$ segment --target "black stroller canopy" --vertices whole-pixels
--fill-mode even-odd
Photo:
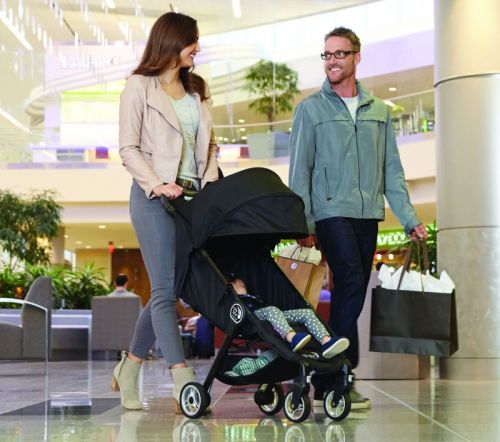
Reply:
[[[282,238],[301,238],[308,235],[308,231],[304,213],[304,205],[302,199],[285,185],[277,174],[271,170],[264,168],[250,168],[228,176],[218,181],[208,184],[198,196],[188,203],[177,208],[178,212],[190,226],[192,244],[194,248],[199,248],[210,238],[226,237],[240,235],[276,235]]]

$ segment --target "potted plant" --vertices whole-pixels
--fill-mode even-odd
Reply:
[[[288,156],[288,132],[275,132],[272,125],[277,114],[292,111],[293,98],[299,91],[297,87],[298,79],[298,74],[284,63],[275,63],[271,61],[261,60],[249,69],[244,78],[245,84],[243,89],[258,97],[248,106],[258,114],[264,115],[269,123],[268,133],[248,134],[248,140],[250,158],[267,158],[275,156]]]
[[[0,246],[8,254],[9,260],[5,265],[14,270],[20,264],[49,264],[50,241],[56,237],[61,223],[61,206],[56,203],[52,192],[46,191],[35,193],[29,196],[20,196],[7,191],[0,191]]]

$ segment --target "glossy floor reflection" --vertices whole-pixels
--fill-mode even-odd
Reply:
[[[315,410],[304,423],[294,424],[288,421],[281,412],[274,417],[264,416],[253,401],[254,387],[230,387],[216,381],[211,392],[213,413],[199,420],[190,420],[174,414],[173,400],[169,398],[173,381],[161,361],[146,362],[140,378],[145,405],[142,411],[126,411],[119,405],[118,394],[110,391],[111,372],[115,362],[98,361],[90,362],[51,362],[48,375],[44,376],[42,363],[0,363],[0,441],[103,441],[107,442],[164,441],[195,442],[214,441],[262,441],[267,442],[298,441],[500,441],[500,381],[475,381],[465,382],[436,380],[414,381],[358,381],[358,390],[372,400],[373,408],[365,411],[353,411],[343,422],[335,422],[326,417],[322,409]],[[209,361],[193,361],[198,373],[202,379],[209,369]]]

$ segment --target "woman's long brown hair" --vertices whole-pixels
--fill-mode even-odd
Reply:
[[[180,59],[180,52],[188,46],[198,41],[198,29],[196,20],[189,16],[183,14],[172,12],[168,12],[159,17],[154,24],[151,30],[141,61],[137,67],[132,73],[147,76],[155,76],[160,74],[170,67],[179,65]],[[190,93],[199,93],[201,100],[205,100],[209,98],[206,94],[206,84],[203,78],[191,71],[192,68],[180,68],[180,78],[186,91]]]

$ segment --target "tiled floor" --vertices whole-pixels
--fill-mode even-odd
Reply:
[[[358,381],[358,389],[373,402],[372,410],[352,412],[343,422],[333,422],[319,409],[302,424],[291,424],[281,412],[273,418],[263,415],[253,401],[254,387],[231,387],[215,381],[212,391],[213,413],[197,421],[174,415],[172,399],[168,399],[172,386],[171,378],[161,361],[145,362],[142,374],[144,411],[125,411],[119,404],[118,394],[109,391],[110,376],[114,362],[95,361],[91,363],[83,362],[50,362],[48,377],[43,374],[43,363],[0,363],[0,442],[27,441],[101,441],[105,442],[160,441],[262,441],[266,442],[289,441],[433,441],[500,441],[500,381],[462,382],[438,380],[414,381]],[[207,361],[193,361],[198,373],[202,379],[209,366]]]

